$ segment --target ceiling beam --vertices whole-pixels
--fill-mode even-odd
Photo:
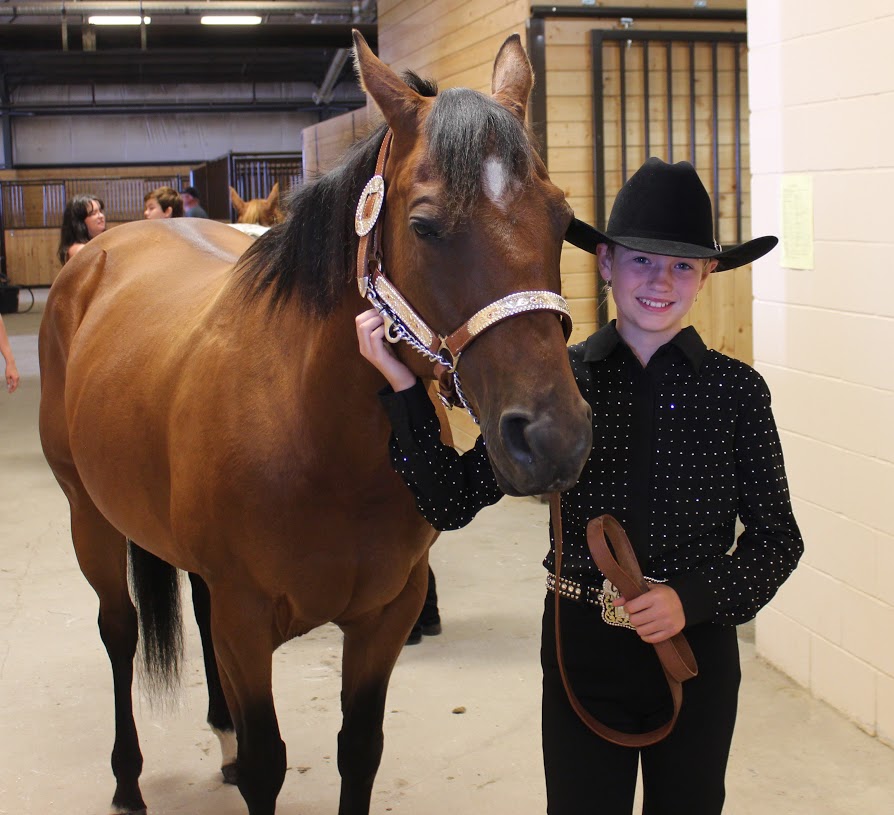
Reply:
[[[320,0],[309,2],[286,0],[279,2],[263,2],[259,0],[208,0],[204,2],[170,2],[166,0],[108,0],[102,3],[91,0],[59,0],[59,2],[8,2],[0,4],[0,18],[43,17],[49,16],[59,18],[72,15],[86,15],[109,13],[121,14],[166,15],[201,15],[209,13],[234,13],[248,12],[265,15],[316,14],[324,16],[341,15],[354,16],[355,2],[327,2]]]

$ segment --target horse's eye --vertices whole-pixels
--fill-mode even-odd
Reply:
[[[428,221],[416,220],[412,220],[410,225],[416,235],[424,239],[437,239],[440,237],[440,233],[436,225]]]

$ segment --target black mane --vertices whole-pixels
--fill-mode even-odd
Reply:
[[[384,123],[350,148],[339,166],[322,177],[297,188],[287,204],[287,218],[256,241],[243,255],[236,270],[251,297],[270,291],[272,308],[281,307],[296,298],[301,307],[322,319],[333,311],[355,274],[357,238],[354,231],[354,212],[361,191],[374,172],[377,153],[387,127]],[[516,177],[525,180],[533,168],[532,146],[524,125],[492,98],[468,89],[449,89],[439,96],[425,125],[431,158],[444,183],[450,211],[458,217],[470,208],[480,191],[482,165],[485,159],[495,154]],[[403,78],[411,88],[422,96],[437,96],[437,85],[408,71]]]

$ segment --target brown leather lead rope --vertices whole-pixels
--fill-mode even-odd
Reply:
[[[666,737],[674,727],[682,705],[682,682],[697,675],[696,660],[684,635],[680,633],[665,641],[654,645],[672,696],[673,712],[669,721],[656,729],[644,733],[632,734],[616,730],[602,723],[586,710],[575,694],[568,679],[563,657],[560,622],[560,597],[559,593],[562,549],[561,505],[559,493],[550,493],[551,520],[554,534],[556,593],[555,608],[555,635],[558,666],[565,690],[572,708],[588,728],[601,737],[613,743],[627,747],[644,747],[656,743]],[[616,519],[609,515],[603,515],[590,521],[587,528],[588,545],[595,563],[604,576],[611,581],[628,601],[649,590],[649,585],[644,579],[627,535]],[[606,540],[607,531],[617,556],[613,556]]]

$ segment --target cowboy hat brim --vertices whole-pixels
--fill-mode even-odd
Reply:
[[[719,261],[715,271],[724,271],[749,264],[771,251],[779,243],[775,236],[763,236],[725,250],[720,250],[695,244],[663,239],[634,236],[609,236],[575,217],[565,234],[565,241],[595,255],[598,243],[615,243],[629,249],[668,256],[688,258],[713,259]]]

